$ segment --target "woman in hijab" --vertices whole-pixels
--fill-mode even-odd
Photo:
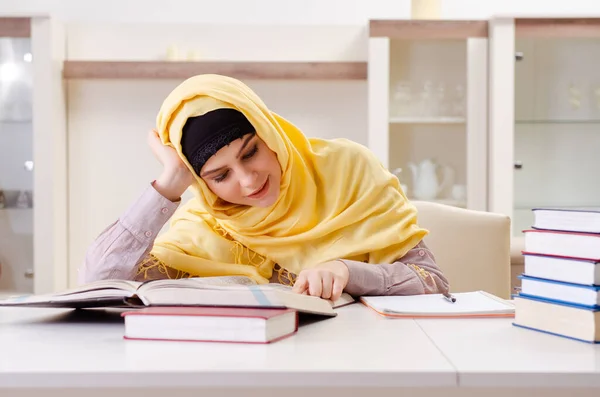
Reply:
[[[345,139],[328,140],[308,138],[294,125],[269,109],[253,91],[236,79],[218,75],[199,75],[184,81],[165,99],[157,118],[157,129],[149,134],[149,145],[163,166],[163,173],[121,217],[100,235],[88,250],[79,278],[81,283],[112,278],[143,280],[162,278],[226,276],[245,276],[259,283],[275,282],[294,286],[293,291],[336,300],[344,290],[353,295],[400,295],[448,292],[448,283],[423,239],[428,232],[417,225],[417,212],[400,188],[398,179],[384,168],[370,151],[361,145]],[[180,207],[181,196],[189,187],[194,197]],[[158,237],[159,232],[170,218],[170,228]]]

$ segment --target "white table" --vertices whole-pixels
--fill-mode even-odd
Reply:
[[[600,397],[600,346],[512,326],[512,319],[465,319],[429,320],[416,321],[458,371],[460,385],[464,387],[486,387],[563,388],[596,388],[596,395]]]
[[[533,387],[560,386],[560,389],[546,390],[543,395],[600,395],[600,347],[519,329],[510,325],[510,319],[438,320],[385,319],[358,303],[339,310],[339,317],[303,324],[297,335],[270,345],[257,345],[123,340],[123,323],[117,311],[75,311],[55,309],[32,309],[0,308],[0,396],[40,396],[80,396],[84,388],[87,395],[98,396],[116,393],[133,397],[197,395],[200,389],[208,395],[281,396],[331,395],[362,396],[377,392],[377,396],[398,395],[401,390],[412,396],[491,396],[513,394],[533,395]]]

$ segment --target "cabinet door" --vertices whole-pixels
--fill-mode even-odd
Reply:
[[[0,267],[0,295],[30,293],[44,293],[64,289],[66,285],[68,265],[66,254],[67,197],[65,100],[62,76],[65,40],[63,27],[49,17],[38,16],[30,18],[0,18]]]
[[[34,264],[33,251],[33,137],[32,114],[32,62],[33,58],[29,33],[29,21],[25,19],[10,19],[0,18],[0,240],[0,295],[15,293],[31,293],[33,289],[33,268]]]
[[[600,74],[597,69],[600,64],[600,25],[597,20],[577,19],[515,19],[493,22],[492,68],[497,67],[492,79],[493,104],[491,108],[493,142],[497,144],[492,150],[495,161],[492,168],[496,173],[492,177],[494,210],[506,213],[512,217],[513,235],[518,236],[533,223],[533,208],[542,207],[562,208],[585,207],[600,207],[600,184],[596,183],[596,170],[600,168],[600,156],[596,153],[600,147]],[[509,126],[504,120],[512,120]]]
[[[487,25],[485,21],[473,22],[423,21],[371,21],[371,35],[369,47],[369,146],[388,169],[397,175],[409,199],[432,201],[466,208],[487,210]]]

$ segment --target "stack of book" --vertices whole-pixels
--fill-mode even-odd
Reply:
[[[525,230],[524,272],[521,276],[521,291],[514,297],[515,305],[515,318],[513,325],[592,343],[600,343],[600,211],[583,209],[562,209],[540,208],[534,210],[534,223],[531,230]]]

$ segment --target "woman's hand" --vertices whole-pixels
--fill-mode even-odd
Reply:
[[[297,293],[310,295],[333,300],[339,299],[344,289],[348,283],[349,277],[349,271],[347,266],[340,260],[327,262],[318,265],[313,268],[302,270],[299,274],[292,290]]]
[[[163,166],[163,171],[161,175],[154,184],[155,189],[166,198],[172,201],[177,201],[185,191],[194,181],[194,176],[181,159],[175,149],[162,143],[156,131],[152,129],[148,135],[148,143],[154,155]]]

